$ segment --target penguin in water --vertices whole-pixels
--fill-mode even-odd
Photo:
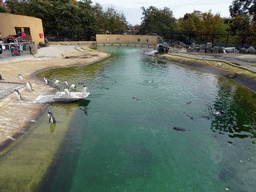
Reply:
[[[4,80],[1,75],[0,76],[0,80]]]
[[[18,77],[22,83],[24,81],[23,76],[20,74],[18,74]]]
[[[34,91],[29,81],[28,83],[27,81],[26,86],[29,91]]]
[[[47,85],[50,84],[50,80],[45,76],[44,75],[44,80]]]
[[[15,93],[18,100],[19,102],[19,100],[23,100],[23,98],[21,96],[20,92],[16,89],[15,88]]]
[[[51,124],[56,123],[56,121],[51,111],[49,109],[48,111],[49,123]]]

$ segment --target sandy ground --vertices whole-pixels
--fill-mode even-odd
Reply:
[[[63,67],[73,65],[88,64],[93,63],[109,56],[110,54],[89,49],[89,44],[81,46],[75,45],[62,45],[59,44],[55,45],[50,45],[50,47],[40,48],[35,56],[30,55],[22,57],[12,57],[8,59],[0,61],[1,75],[4,80],[0,80],[0,89],[5,89],[4,86],[9,87],[9,89],[3,90],[11,93],[0,100],[0,151],[4,149],[11,142],[21,135],[28,129],[30,124],[34,123],[41,112],[45,110],[47,104],[36,104],[32,102],[43,92],[50,92],[54,89],[43,82],[43,81],[31,75],[38,71],[46,68]],[[15,94],[8,85],[7,82],[11,85],[17,85],[24,100],[18,101]],[[34,90],[31,92],[25,88],[25,82],[30,82]],[[23,74],[24,82],[19,81],[18,74]],[[63,57],[70,57],[68,59]]]

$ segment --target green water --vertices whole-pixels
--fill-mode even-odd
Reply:
[[[65,146],[58,157],[58,168],[51,173],[44,187],[53,191],[184,191],[252,191],[256,191],[256,183],[255,114],[255,94],[228,79],[181,66],[158,61],[153,58],[142,56],[139,48],[103,47],[97,49],[105,50],[116,53],[114,58],[106,62],[103,67],[89,79],[84,77],[83,73],[74,74],[65,72],[65,78],[77,84],[89,86],[91,94],[88,98],[90,102],[86,111],[77,109],[69,126],[70,136],[65,141]],[[191,131],[178,133],[171,128],[175,126],[184,128]],[[222,110],[226,112],[218,116],[212,112]],[[193,116],[195,120],[185,117],[184,112]],[[211,120],[201,117],[205,115],[211,116]],[[55,70],[56,74],[62,74],[61,70]],[[140,101],[132,98],[137,97]],[[187,105],[188,100],[192,103]]]
[[[143,191],[147,192],[156,191],[252,191],[256,191],[256,167],[255,94],[228,79],[179,65],[157,60],[140,54],[141,49],[134,47],[114,47],[102,46],[97,49],[116,53],[113,58],[93,65],[49,70],[41,74],[52,80],[67,80],[77,85],[77,91],[84,86],[89,87],[90,94],[87,100],[77,104],[69,105],[60,104],[54,105],[50,108],[56,116],[57,121],[56,128],[53,132],[47,131],[55,135],[50,135],[51,141],[58,136],[58,140],[54,146],[58,148],[47,174],[42,174],[44,179],[37,191],[89,191],[125,192],[132,191]],[[184,128],[190,132],[176,132],[172,127]],[[48,118],[44,115],[39,125],[36,124],[34,129],[41,126]],[[219,115],[213,114],[221,109],[226,113]],[[192,115],[194,120],[188,118],[184,113]],[[68,121],[67,126],[60,126],[64,121]],[[24,137],[24,144],[31,138]],[[201,116],[209,116],[210,120]],[[139,97],[140,101],[134,99]],[[48,139],[46,134],[44,140]],[[51,154],[48,158],[53,158]]]

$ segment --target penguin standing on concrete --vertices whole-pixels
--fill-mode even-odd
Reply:
[[[44,75],[44,80],[47,85],[50,84],[50,80],[45,76]]]
[[[23,100],[20,93],[17,89],[15,89],[15,93],[18,100],[19,102],[19,100]]]
[[[60,81],[59,80],[55,80],[54,85],[55,86],[57,87],[59,85]]]
[[[18,74],[18,77],[22,83],[24,81],[23,78],[24,77],[20,74]]]
[[[75,90],[76,89],[76,85],[75,84],[71,84],[70,89],[71,90]]]
[[[26,88],[30,91],[34,91],[32,88],[31,84],[29,83],[31,82],[27,82],[26,84]]]
[[[56,123],[56,121],[51,111],[49,109],[48,111],[49,123],[51,124]]]
[[[64,83],[64,87],[67,88],[69,87],[69,84],[67,80],[65,80]]]

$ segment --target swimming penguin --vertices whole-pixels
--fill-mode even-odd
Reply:
[[[48,111],[49,123],[52,123],[50,124],[55,123],[56,123],[56,121],[51,111],[50,110]]]
[[[214,112],[213,113],[213,114],[220,115],[224,113],[226,113],[222,110]]]
[[[64,89],[65,94],[68,98],[70,93],[68,90],[68,89]]]
[[[20,93],[17,89],[15,89],[15,93],[18,100],[19,102],[19,100],[23,100]]]
[[[18,74],[18,77],[22,83],[24,81],[23,78],[24,77],[20,74]]]
[[[29,81],[28,83],[27,81],[26,86],[29,91],[34,91],[32,88],[32,87]]]
[[[50,84],[50,80],[45,76],[44,75],[44,80],[47,85]]]

